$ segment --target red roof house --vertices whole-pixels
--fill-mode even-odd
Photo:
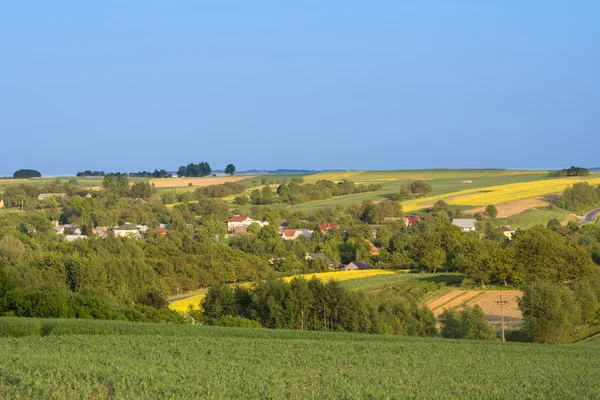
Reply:
[[[162,234],[164,235],[168,233],[168,230],[162,227],[158,227],[153,230],[156,233]]]
[[[319,228],[322,232],[323,231],[331,229],[339,229],[339,225],[335,224],[323,224],[319,226]]]
[[[365,240],[370,246],[370,252],[371,256],[375,256],[379,255],[379,249],[375,247],[373,243],[370,241],[366,239]]]

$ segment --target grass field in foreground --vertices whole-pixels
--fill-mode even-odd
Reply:
[[[372,270],[340,271],[306,274],[297,276],[310,280],[314,277],[323,281],[333,280],[342,281],[362,279],[372,277],[379,275],[384,275],[388,276],[396,274],[395,272],[389,270],[385,270],[372,269]],[[169,308],[176,311],[183,312],[188,311],[190,306],[194,309],[199,309],[199,305],[206,294],[206,289],[186,293],[192,296],[179,300],[171,301],[169,304]],[[289,282],[296,276],[291,276],[283,279]],[[185,293],[178,297],[186,297]]]
[[[43,331],[49,336],[0,337],[0,398],[40,399],[45,398],[92,398],[96,399],[123,398],[242,398],[246,399],[283,398],[408,398],[441,399],[523,398],[532,399],[598,398],[600,391],[597,369],[600,365],[596,347],[589,344],[561,346],[367,335],[193,326],[181,326],[102,321],[57,320]],[[0,318],[0,325],[11,322]]]

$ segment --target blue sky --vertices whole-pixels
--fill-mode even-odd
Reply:
[[[215,170],[231,162],[239,169],[259,168],[360,169],[463,168],[560,168],[572,165],[600,166],[600,97],[599,2],[503,1],[250,1],[101,1],[0,1],[0,175],[10,175],[18,168],[35,168],[48,175],[73,173],[86,169],[127,172],[159,168],[175,170],[179,165],[207,160]]]

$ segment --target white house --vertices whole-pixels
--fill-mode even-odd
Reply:
[[[304,236],[309,239],[312,238],[313,232],[312,230],[306,229],[286,229],[285,231],[284,229],[282,236],[283,240],[292,240],[296,239],[301,236]]]
[[[125,224],[114,228],[113,231],[115,237],[126,237],[131,238],[138,237],[139,234],[140,236],[140,230],[138,226],[137,225],[129,224]]]
[[[253,223],[257,223],[262,227],[270,224],[267,222],[265,222],[254,220],[247,216],[233,215],[227,222],[227,228],[229,232],[235,232],[238,228],[243,227],[248,227]]]
[[[461,229],[463,233],[471,232],[475,232],[476,230],[476,219],[453,219],[452,224],[461,228]]]

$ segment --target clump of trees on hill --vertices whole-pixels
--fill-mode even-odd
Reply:
[[[79,172],[75,175],[78,177],[92,176],[93,177],[105,176],[106,175],[104,171],[98,171],[84,170],[86,171]]]
[[[13,178],[18,179],[27,179],[37,177],[41,177],[41,173],[40,172],[36,170],[26,169],[21,169],[13,173]]]
[[[583,176],[587,176],[591,175],[589,170],[585,168],[573,166],[569,168],[556,171],[551,171],[549,174],[550,177],[564,177]]]
[[[203,161],[198,164],[191,163],[186,166],[181,166],[178,170],[178,176],[183,177],[204,177],[210,175],[212,171],[210,166],[208,162]]]
[[[583,212],[588,211],[596,206],[600,205],[600,187],[594,187],[586,182],[579,182],[564,190],[563,194],[558,204],[561,207],[568,210],[578,212]]]
[[[410,198],[426,196],[433,191],[432,186],[421,180],[415,180],[415,181],[401,185],[400,192],[392,194],[392,200],[397,200],[395,201],[410,199]]]
[[[242,196],[235,199],[237,204],[244,204],[249,203],[257,205],[263,205],[279,203],[286,203],[294,205],[316,200],[324,200],[335,196],[339,196],[376,191],[381,189],[381,185],[375,184],[371,184],[355,185],[353,182],[345,180],[336,184],[332,181],[323,180],[313,183],[299,184],[295,181],[280,184],[274,193],[269,185],[265,185],[261,190],[255,189],[251,192],[249,198]]]

